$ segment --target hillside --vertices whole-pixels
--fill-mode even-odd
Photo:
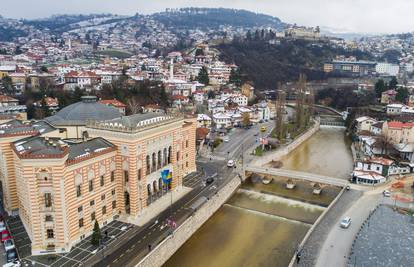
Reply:
[[[372,59],[371,55],[361,51],[357,50],[348,51],[343,49],[334,47],[328,43],[324,42],[311,42],[303,40],[294,40],[282,39],[279,44],[274,45],[264,40],[256,41],[236,40],[228,44],[221,44],[216,47],[221,51],[223,57],[227,62],[237,64],[246,78],[254,82],[255,86],[259,89],[275,88],[278,82],[294,81],[298,79],[300,73],[305,73],[309,80],[317,80],[326,78],[326,74],[322,70],[324,62],[333,58],[337,55],[355,56],[359,59]]]
[[[242,10],[219,8],[181,8],[183,9],[171,10],[153,14],[152,18],[162,23],[169,28],[174,29],[192,29],[199,28],[203,29],[212,28],[218,28],[223,26],[242,27],[250,28],[257,27],[271,27],[279,29],[283,29],[284,25],[278,18],[263,14],[258,14],[250,11]]]

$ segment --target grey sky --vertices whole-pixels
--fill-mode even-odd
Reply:
[[[414,31],[414,19],[412,15],[414,8],[414,0],[293,0],[233,0],[229,1],[205,0],[100,0],[2,0],[0,14],[5,17],[20,18],[35,18],[44,17],[54,14],[95,13],[108,12],[120,14],[149,13],[163,10],[168,7],[186,7],[190,6],[239,8],[274,15],[287,22],[310,26],[317,25],[356,32],[385,33]]]

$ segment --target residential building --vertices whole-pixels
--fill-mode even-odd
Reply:
[[[116,99],[111,99],[107,100],[100,100],[99,103],[109,106],[111,106],[118,109],[121,114],[124,115],[126,114],[126,105],[120,101]]]
[[[378,122],[374,119],[366,116],[364,116],[356,119],[356,130],[358,133],[364,131],[370,131],[373,124],[377,123]]]

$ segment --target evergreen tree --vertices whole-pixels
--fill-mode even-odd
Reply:
[[[397,88],[398,82],[396,78],[397,77],[392,77],[391,81],[389,82],[389,86],[387,86],[391,89],[395,89]]]
[[[209,76],[207,68],[204,65],[201,70],[199,72],[197,80],[201,83],[205,85],[208,85],[209,83]]]
[[[402,103],[405,103],[409,95],[409,93],[406,87],[401,87],[397,89],[396,100]]]
[[[100,241],[102,238],[101,231],[98,223],[96,219],[95,222],[91,239],[91,244],[97,246],[99,245]]]
[[[169,105],[168,96],[166,92],[164,87],[162,87],[160,93],[160,103],[162,107],[167,107]]]
[[[234,84],[239,87],[240,87],[242,83],[241,78],[240,70],[238,69],[232,69],[230,74],[229,81],[230,83]]]
[[[1,81],[2,85],[4,89],[7,94],[14,94],[14,89],[11,77],[10,77],[6,75],[6,76],[3,77]]]
[[[384,80],[380,79],[376,82],[375,87],[376,96],[379,98],[380,98],[382,93],[387,90],[386,84],[385,84]]]
[[[76,87],[75,88],[75,89],[73,93],[73,102],[77,102],[81,101],[81,99],[84,94],[84,93],[78,86]]]

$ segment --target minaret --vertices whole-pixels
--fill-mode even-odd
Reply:
[[[174,62],[173,58],[171,58],[170,65],[170,70],[169,68],[170,74],[170,81],[173,81],[174,79]]]
[[[71,48],[71,40],[69,37],[68,44],[68,50],[71,50],[72,46]]]

